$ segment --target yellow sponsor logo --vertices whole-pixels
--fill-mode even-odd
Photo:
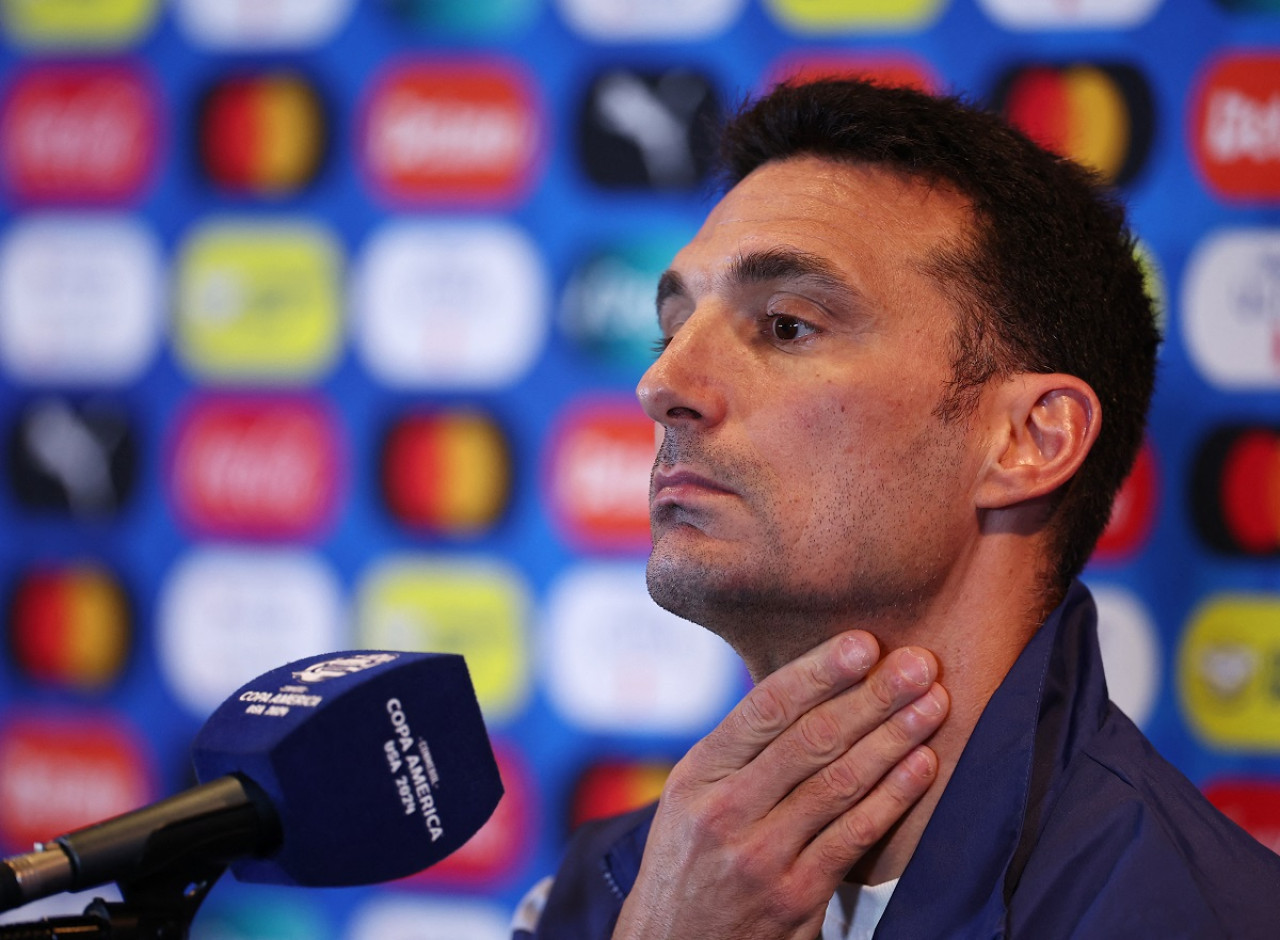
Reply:
[[[30,46],[53,47],[108,48],[123,46],[137,40],[154,23],[160,0],[0,0],[0,21],[6,33],[18,42]]]
[[[1280,595],[1220,595],[1209,600],[1193,614],[1182,642],[1177,670],[1181,700],[1190,725],[1206,742],[1227,750],[1280,751]]]
[[[309,223],[277,223],[261,224],[221,222],[207,225],[190,237],[179,260],[178,293],[174,345],[192,371],[207,379],[301,382],[319,377],[335,360],[342,340],[341,307],[341,253],[334,239],[324,230]]]
[[[496,561],[472,561],[418,557],[397,557],[383,561],[368,572],[357,594],[357,643],[364,648],[456,653],[464,656],[482,709],[489,720],[509,716],[525,702],[529,680],[526,623],[531,602],[524,581],[517,572]]]
[[[860,29],[913,29],[926,27],[938,16],[947,0],[816,0],[766,0],[766,6],[779,21],[790,28],[804,32],[833,32]]]

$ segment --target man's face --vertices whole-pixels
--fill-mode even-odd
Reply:
[[[977,526],[971,495],[980,458],[977,425],[943,423],[935,414],[952,374],[954,309],[925,267],[934,250],[961,245],[971,223],[966,201],[948,190],[926,186],[880,169],[802,157],[764,165],[728,193],[673,263],[659,285],[659,321],[667,346],[637,387],[644,409],[664,430],[651,484],[652,553],[649,564],[650,591],[661,605],[718,631],[743,652],[762,630],[772,643],[783,620],[820,635],[836,619],[904,615],[936,593],[954,570]]]

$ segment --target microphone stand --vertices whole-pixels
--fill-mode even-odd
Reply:
[[[157,872],[132,882],[120,884],[122,902],[108,902],[96,897],[86,908],[83,915],[48,918],[36,922],[0,925],[0,940],[133,940],[186,940],[196,911],[227,866],[221,863],[205,863],[194,867],[200,869]]]
[[[278,824],[254,788],[230,776],[202,786],[227,788],[244,795],[244,801],[169,824],[149,833],[137,857],[130,856],[133,875],[115,880],[123,897],[120,903],[94,899],[80,916],[55,917],[33,922],[0,926],[0,940],[186,940],[196,912],[231,860],[245,854],[247,848],[254,852],[266,851],[279,842]]]
[[[83,915],[48,918],[35,922],[0,925],[0,940],[133,940],[186,940],[196,911],[227,866],[223,863],[210,862],[175,871],[154,872],[148,876],[129,883],[120,883],[122,902],[108,902],[96,897],[86,908]]]

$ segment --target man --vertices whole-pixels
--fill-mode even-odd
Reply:
[[[1083,169],[1044,152],[994,117],[957,101],[846,80],[778,88],[730,121],[722,144],[732,186],[660,281],[657,304],[664,349],[637,388],[643,407],[664,429],[652,477],[649,588],[657,603],[722,635],[742,657],[758,685],[673,771],[657,807],[581,830],[547,896],[523,918],[538,940],[870,937],[1274,937],[1280,934],[1280,860],[1215,811],[1107,700],[1090,597],[1077,581],[1142,439],[1158,338],[1122,214]]]

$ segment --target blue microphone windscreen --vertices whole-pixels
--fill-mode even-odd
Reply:
[[[400,878],[422,870],[459,848],[489,818],[504,791],[464,659],[453,654],[352,651],[309,657],[268,672],[242,687],[217,709],[195,738],[192,757],[201,783],[234,772],[250,778],[264,790],[279,816],[282,837],[279,849],[266,858],[245,858],[232,864],[233,874],[242,881],[322,886],[367,884]]]

